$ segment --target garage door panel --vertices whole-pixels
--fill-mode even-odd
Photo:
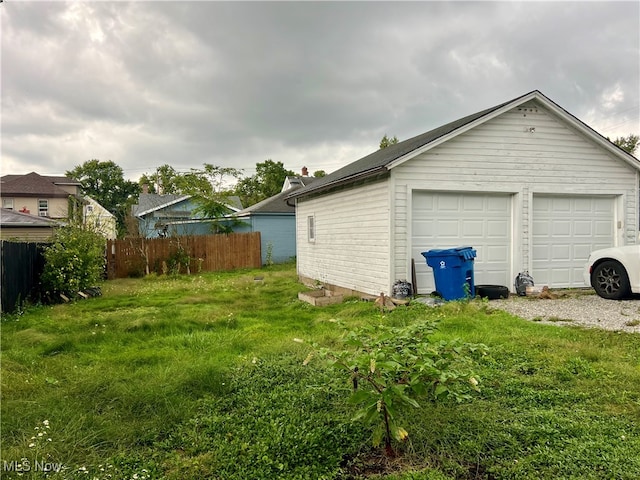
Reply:
[[[595,235],[598,239],[602,239],[608,241],[610,240],[611,234],[612,222],[608,220],[602,221],[594,220],[594,229]]]
[[[482,258],[486,259],[486,263],[498,263],[502,266],[509,261],[509,249],[502,247],[495,247],[490,246],[482,248]]]
[[[412,255],[416,262],[417,285],[419,293],[428,293],[435,289],[432,270],[426,264],[421,252],[439,248],[451,248],[463,246],[472,246],[477,252],[474,269],[476,283],[509,284],[511,249],[511,197],[507,195],[477,194],[473,193],[425,192],[414,191],[412,203]],[[423,207],[430,204],[437,205],[436,209],[430,210]]]
[[[573,252],[573,258],[588,258],[590,253],[592,249],[591,244],[582,244],[578,245],[574,245]]]
[[[443,211],[458,212],[460,208],[459,205],[459,199],[456,197],[450,197],[438,197],[436,204],[439,211]]]
[[[510,223],[505,220],[489,220],[486,222],[487,230],[487,237],[502,238],[510,236]]]
[[[552,233],[553,237],[557,238],[558,236],[567,237],[571,237],[571,225],[567,223],[552,222]]]
[[[455,239],[461,236],[460,226],[458,220],[438,220],[436,223],[436,229],[438,236],[447,238],[451,238]]]
[[[571,245],[561,244],[563,245],[551,245],[551,257],[556,259],[561,258],[567,258],[567,259],[571,258]]]
[[[533,213],[532,274],[537,284],[555,287],[583,287],[582,269],[591,251],[600,248],[614,245],[614,201],[613,197],[533,195]]]
[[[576,220],[574,224],[574,236],[586,236],[590,237],[594,235],[594,225],[592,221],[585,220],[585,221]]]
[[[483,210],[483,205],[481,202],[477,202],[475,199],[471,198],[463,198],[462,201],[462,206],[465,211],[470,212],[482,212]]]
[[[463,238],[482,238],[484,235],[484,222],[481,220],[474,220],[476,221],[470,220],[472,221],[467,221],[463,223]]]

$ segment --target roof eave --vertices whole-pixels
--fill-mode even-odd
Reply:
[[[308,188],[298,189],[285,197],[287,200],[297,198],[318,194],[334,188],[350,184],[362,180],[379,175],[381,173],[386,173],[388,170],[387,166],[379,166],[372,169],[321,185],[316,188],[313,188],[313,184]]]

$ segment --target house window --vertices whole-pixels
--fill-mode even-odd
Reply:
[[[307,217],[307,221],[308,241],[311,242],[315,242],[315,217],[312,215]]]
[[[87,213],[93,213],[94,207],[93,209],[93,205],[87,205],[86,208]]]
[[[14,208],[14,199],[12,198],[3,198],[2,201],[2,208],[13,210]]]
[[[48,200],[39,200],[38,203],[38,208],[39,216],[43,216],[44,217],[48,216]]]

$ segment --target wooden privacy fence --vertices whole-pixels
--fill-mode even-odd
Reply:
[[[133,276],[141,276],[148,272],[155,272],[159,274],[171,272],[194,273],[201,271],[221,271],[242,268],[261,268],[261,241],[259,232],[247,233],[187,236],[147,239],[136,237],[107,241],[107,277],[111,279]]]

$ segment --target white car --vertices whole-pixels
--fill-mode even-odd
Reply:
[[[620,247],[615,247],[592,251],[584,270],[584,280],[586,284],[592,286],[598,295],[604,298],[617,300],[628,297],[632,294],[640,293],[640,245],[631,245]]]

